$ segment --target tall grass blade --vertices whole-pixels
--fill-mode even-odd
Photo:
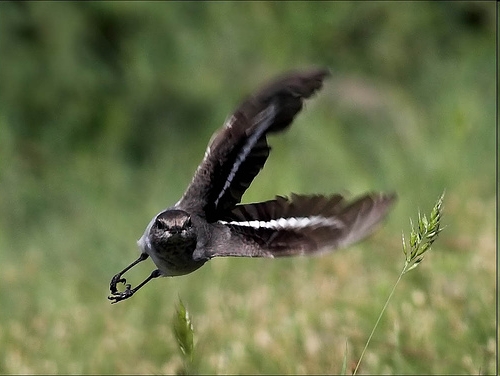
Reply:
[[[194,331],[192,322],[189,313],[186,309],[180,297],[173,320],[173,332],[178,344],[178,346],[184,361],[184,370],[179,373],[184,374],[189,373],[190,367],[193,360],[194,346]]]
[[[421,215],[420,210],[418,213],[418,222],[416,227],[410,218],[410,226],[411,228],[409,242],[409,247],[407,246],[404,235],[402,235],[402,249],[405,256],[405,262],[400,274],[391,291],[383,307],[371,332],[354,370],[353,375],[356,374],[367,348],[380,321],[403,275],[417,267],[423,259],[426,252],[430,250],[433,243],[437,238],[442,229],[440,226],[440,222],[442,214],[442,207],[445,193],[443,192],[432,209],[429,220],[425,215]]]

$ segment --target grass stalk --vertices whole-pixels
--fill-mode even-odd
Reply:
[[[403,275],[417,267],[423,259],[426,252],[430,250],[433,243],[437,238],[442,229],[440,223],[442,212],[442,207],[444,196],[444,191],[432,209],[429,219],[424,215],[419,212],[417,225],[416,228],[410,218],[411,231],[410,232],[409,246],[408,248],[403,232],[402,241],[403,252],[405,256],[405,262],[400,274],[391,291],[382,309],[370,334],[354,370],[353,375],[357,373],[363,357],[377,327]]]
[[[183,360],[183,368],[176,373],[181,374],[192,374],[193,370],[194,340],[194,331],[192,322],[189,313],[186,309],[181,299],[180,298],[174,315],[172,328]]]

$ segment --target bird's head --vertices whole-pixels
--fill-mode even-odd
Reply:
[[[190,215],[186,212],[181,210],[173,209],[164,211],[155,218],[150,230],[150,237],[154,243],[172,244],[189,242],[196,239],[196,234],[192,224]]]

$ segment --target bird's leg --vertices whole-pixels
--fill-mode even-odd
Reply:
[[[131,285],[126,283],[126,287],[125,291],[121,292],[116,292],[118,291],[112,292],[112,293],[108,298],[109,300],[113,300],[112,304],[116,303],[122,300],[124,300],[130,297],[142,287],[151,280],[160,276],[161,276],[161,272],[157,269],[156,269],[146,279],[133,289],[131,289]]]
[[[112,279],[110,283],[110,290],[113,295],[117,293],[117,287],[116,287],[118,283],[126,283],[126,279],[121,277],[123,274],[136,265],[141,262],[147,259],[149,254],[145,253],[141,253],[141,254],[137,260],[136,260],[125,268],[120,272],[115,275]]]

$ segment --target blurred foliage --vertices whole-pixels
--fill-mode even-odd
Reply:
[[[446,188],[446,230],[429,261],[402,283],[413,298],[397,297],[365,358],[363,373],[494,373],[495,327],[494,260],[495,242],[495,60],[495,2],[0,2],[0,286],[0,330],[0,373],[170,373],[179,368],[176,345],[165,318],[171,317],[176,294],[181,293],[196,320],[200,371],[226,373],[329,373],[339,371],[347,340],[353,359],[360,352],[378,309],[379,298],[385,296],[400,264],[388,262],[399,254],[401,225],[418,207],[426,207]],[[273,76],[287,70],[314,65],[330,67],[333,75],[321,93],[308,103],[290,132],[271,140],[273,153],[243,200],[247,202],[293,192],[362,192],[370,190],[396,190],[400,202],[379,236],[347,251],[319,259],[269,260],[215,260],[191,276],[158,281],[125,305],[110,308],[106,299],[109,278],[135,257],[134,243],[153,214],[176,201],[189,182],[210,137],[241,99]],[[405,318],[417,309],[419,321],[408,323]],[[137,273],[149,274],[149,266],[143,265]]]
[[[25,158],[37,164],[50,163],[47,155],[57,150],[58,156],[96,149],[104,155],[115,154],[131,163],[144,163],[164,146],[156,140],[193,132],[208,122],[210,131],[219,120],[214,113],[214,97],[227,104],[229,98],[238,98],[261,76],[306,63],[331,66],[336,71],[360,72],[390,83],[416,85],[415,95],[429,97],[428,87],[419,88],[420,75],[429,73],[422,67],[439,59],[457,60],[474,45],[478,54],[488,53],[483,47],[490,45],[495,16],[489,13],[492,4],[394,4],[388,7],[378,3],[360,5],[353,3],[340,4],[330,11],[332,5],[324,2],[304,2],[291,5],[278,2],[223,3],[195,2],[164,3],[160,2],[146,4],[97,2],[55,5],[50,3],[13,2],[2,4],[1,20],[2,83],[1,94],[2,112],[11,129],[13,140]],[[483,71],[482,80],[491,79]]]
[[[463,91],[465,101],[472,83],[479,90],[492,90],[490,71],[494,66],[492,43],[494,20],[491,3],[423,4],[367,4],[315,2],[288,3],[274,2],[222,3],[198,2],[113,3],[103,2],[53,4],[49,2],[9,2],[0,4],[0,51],[2,58],[0,97],[3,159],[6,169],[13,164],[36,182],[52,168],[71,168],[80,154],[92,160],[111,160],[132,168],[140,168],[172,156],[194,167],[200,155],[189,150],[202,150],[211,133],[243,96],[255,88],[257,83],[283,70],[311,64],[328,66],[341,77],[346,73],[370,77],[396,88],[405,85],[411,96],[423,106],[432,106],[440,84],[451,86],[456,77],[442,77],[444,72],[473,50],[476,58],[461,66],[463,77],[453,89]],[[346,116],[345,141],[363,147],[370,167],[375,159],[370,153],[373,138],[380,130],[371,131],[358,125],[373,116],[358,110]],[[454,106],[455,125],[463,143],[475,131],[476,125],[466,121],[467,103],[440,103],[427,117],[440,116],[448,105]],[[362,87],[353,95],[380,103],[379,94]],[[21,198],[32,211],[42,203],[27,194]],[[486,108],[495,104],[492,97]],[[201,134],[193,142],[192,134]]]
[[[194,373],[192,369],[194,350],[194,331],[191,318],[180,298],[172,322],[172,327],[175,338],[176,338],[181,355],[184,361],[184,367],[177,373],[188,374],[192,374]]]

